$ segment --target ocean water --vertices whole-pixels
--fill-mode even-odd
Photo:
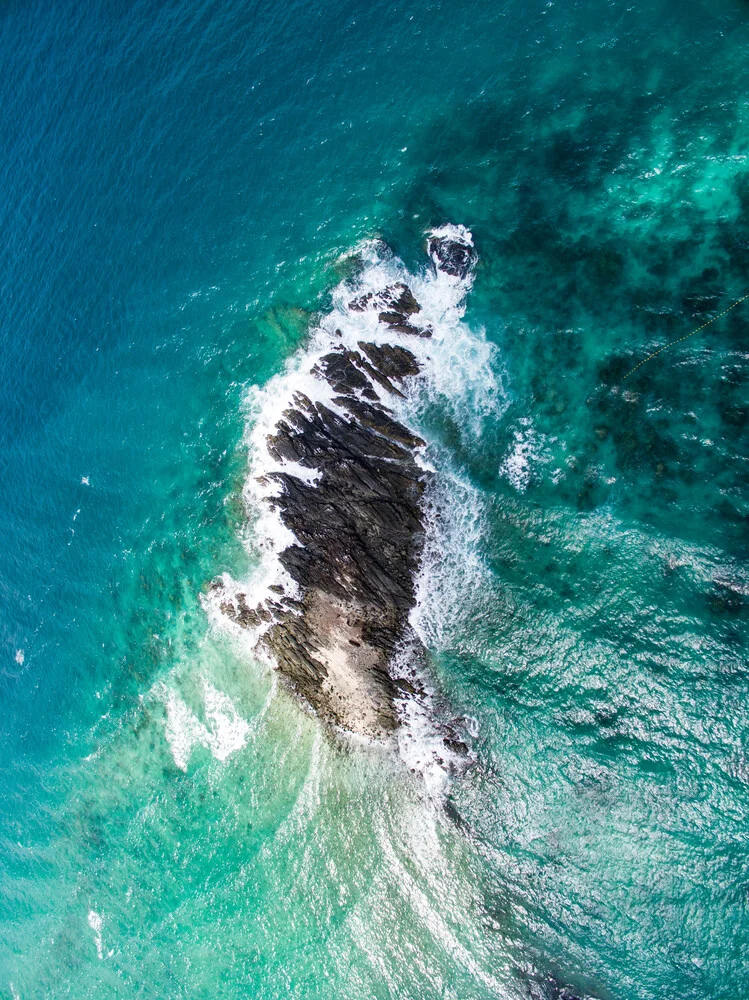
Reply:
[[[585,996],[606,1000],[738,1000],[749,995],[749,712],[748,303],[624,377],[646,355],[696,328],[748,292],[749,8],[744,0],[627,3],[622,0],[280,4],[230,2],[31,4],[10,0],[0,7],[0,612],[0,997],[458,999]],[[471,746],[472,766],[435,781],[428,720],[417,720],[400,751],[334,741],[293,701],[243,639],[217,623],[205,596],[214,577],[252,578],[263,558],[245,500],[253,437],[264,396],[336,308],[341,283],[381,265],[426,281],[425,232],[448,222],[468,227],[479,255],[474,281],[458,311],[438,321],[433,371],[407,405],[436,474],[415,625],[428,645],[434,719],[457,720]]]

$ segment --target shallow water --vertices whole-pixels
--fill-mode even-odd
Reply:
[[[0,696],[0,995],[10,997],[523,997],[527,978],[554,977],[581,997],[735,999],[749,993],[744,954],[749,927],[747,623],[747,305],[621,379],[643,356],[700,325],[749,290],[746,3],[514,2],[494,4],[267,4],[5,5],[1,11],[0,328]],[[449,220],[471,229],[480,260],[449,360],[442,361],[411,411],[436,472],[433,524],[415,623],[428,644],[437,717],[461,720],[476,762],[449,782],[445,810],[395,754],[332,744],[239,638],[214,627],[200,598],[216,575],[248,576],[258,556],[242,503],[257,390],[280,372],[326,313],[361,241],[382,236],[412,274],[422,273],[424,232]]]

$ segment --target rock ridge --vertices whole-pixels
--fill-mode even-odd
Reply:
[[[266,439],[267,451],[277,468],[263,477],[264,485],[275,489],[265,500],[296,539],[277,558],[297,588],[292,595],[276,584],[262,603],[251,608],[245,592],[230,593],[220,582],[213,583],[221,611],[240,627],[259,630],[258,645],[269,653],[287,684],[329,724],[363,736],[381,738],[398,727],[397,699],[403,696],[403,682],[393,678],[392,657],[401,643],[419,643],[409,625],[409,615],[416,602],[416,579],[423,549],[425,528],[422,499],[431,475],[417,460],[424,441],[397,418],[390,404],[407,393],[408,385],[422,371],[422,361],[403,341],[417,343],[432,336],[432,327],[420,321],[421,306],[409,285],[396,281],[380,291],[359,295],[347,304],[350,313],[372,312],[377,315],[377,336],[346,347],[336,329],[329,351],[317,359],[309,373],[333,392],[317,400],[298,389]],[[459,234],[427,245],[435,268],[454,278],[465,277],[474,251]],[[391,332],[400,343],[381,342]]]

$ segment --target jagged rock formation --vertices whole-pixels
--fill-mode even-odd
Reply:
[[[279,488],[268,500],[297,541],[280,553],[279,560],[299,589],[289,597],[280,586],[261,606],[250,608],[243,593],[221,593],[221,611],[243,628],[262,628],[259,641],[271,654],[282,676],[325,720],[350,731],[379,738],[398,725],[395,700],[399,690],[389,668],[394,649],[409,633],[408,616],[415,603],[415,579],[423,546],[424,528],[421,500],[429,474],[415,460],[423,441],[397,419],[384,400],[402,396],[408,380],[418,375],[421,365],[415,354],[404,345],[361,340],[355,349],[336,342],[311,370],[335,391],[330,406],[297,391],[267,440],[267,451],[281,469],[265,476]],[[349,311],[376,311],[380,325],[403,339],[432,337],[432,329],[419,321],[420,306],[408,285],[398,282],[379,292],[362,295],[349,303]],[[436,267],[453,276],[465,276],[473,261],[473,249],[461,240],[444,237],[430,241],[429,250]],[[313,470],[317,481],[311,482],[282,467]]]
[[[476,256],[472,243],[465,239],[456,239],[453,233],[448,234],[444,230],[433,233],[428,242],[428,251],[437,268],[447,274],[461,279],[465,279],[475,264]]]

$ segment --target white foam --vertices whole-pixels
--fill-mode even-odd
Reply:
[[[188,706],[175,690],[162,683],[157,685],[156,692],[165,704],[166,712],[165,732],[176,766],[186,772],[193,749],[198,745],[207,748],[215,759],[222,761],[245,746],[251,726],[240,715],[229,697],[216,689],[211,683],[203,679],[204,714],[209,725],[204,724]]]
[[[103,916],[92,909],[88,912],[88,923],[93,933],[98,957],[102,961],[105,956],[102,933],[103,925]],[[107,952],[107,957],[111,957],[113,953],[113,949]]]
[[[426,512],[426,536],[422,562],[416,581],[416,605],[410,614],[410,623],[423,644],[432,651],[441,651],[451,648],[478,593],[489,592],[491,574],[480,554],[480,541],[483,533],[484,511],[479,491],[466,480],[440,463],[441,470],[428,492]],[[406,657],[396,656],[393,663],[394,676],[407,677],[421,693],[398,702],[398,711],[403,724],[398,731],[399,753],[410,770],[422,776],[427,797],[436,803],[444,801],[451,774],[465,766],[467,760],[448,748],[444,741],[445,729],[436,722],[434,707],[434,692],[426,678],[420,675]],[[478,734],[478,721],[472,718],[461,720],[461,728],[474,737]]]
[[[206,717],[210,724],[211,741],[209,745],[213,756],[218,760],[222,761],[245,746],[250,727],[246,720],[241,717],[230,698],[215,688],[210,682],[204,681],[204,701]]]
[[[489,592],[491,574],[480,554],[480,541],[483,531],[484,513],[479,491],[456,474],[444,468],[430,489],[427,505],[425,548],[416,582],[417,602],[410,615],[410,622],[417,635],[428,649],[441,652],[452,646],[478,593]],[[403,724],[398,731],[399,753],[410,770],[422,776],[427,795],[433,802],[442,802],[446,794],[451,774],[465,766],[467,760],[449,749],[444,742],[445,730],[436,723],[434,707],[434,692],[425,677],[419,675],[410,664],[396,658],[393,665],[395,676],[406,676],[422,694],[398,702],[399,715]],[[472,718],[462,720],[461,728],[475,738],[478,731],[478,721]]]
[[[441,227],[437,227],[430,232],[429,236],[437,238],[443,238],[445,237],[463,242],[473,247],[474,243],[472,233],[464,225],[460,224],[447,223]]]
[[[546,464],[551,460],[550,445],[557,439],[548,437],[536,431],[530,418],[525,417],[519,419],[513,433],[513,441],[507,454],[500,465],[500,473],[521,493],[527,489],[537,465]],[[556,470],[557,480],[562,474],[561,470]]]
[[[403,698],[398,704],[399,716],[401,723],[397,733],[399,753],[407,768],[422,778],[427,797],[437,805],[443,801],[447,791],[450,774],[450,764],[454,756],[445,747],[442,736],[436,727],[430,711],[432,699]]]
[[[461,613],[489,583],[490,573],[480,552],[485,520],[483,499],[479,490],[459,474],[446,470],[434,482],[427,498],[426,536],[421,568],[416,583],[416,605],[411,614],[411,625],[428,648],[442,650],[449,648],[456,627],[461,628]]]

